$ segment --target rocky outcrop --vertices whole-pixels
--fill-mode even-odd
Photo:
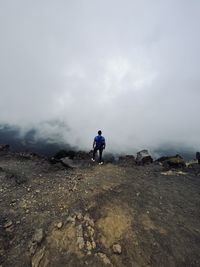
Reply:
[[[137,153],[136,162],[138,165],[143,165],[153,163],[153,159],[149,153],[148,150],[143,150]]]
[[[186,164],[184,160],[181,156],[177,154],[176,156],[172,157],[170,157],[163,162],[163,166],[167,168],[181,168],[186,167]]]

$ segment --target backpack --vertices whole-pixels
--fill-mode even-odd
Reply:
[[[102,136],[99,135],[95,137],[96,147],[98,148],[102,148],[105,144],[105,138]]]

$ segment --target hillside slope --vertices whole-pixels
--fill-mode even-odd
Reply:
[[[77,168],[67,169],[58,164],[52,165],[46,160],[35,156],[25,157],[19,154],[4,153],[0,158],[0,267],[24,267],[31,266],[38,267],[91,266],[167,266],[186,266],[200,266],[200,177],[197,173],[183,172],[163,172],[162,166],[154,164],[143,166],[121,166],[117,164],[106,164],[102,166],[85,161],[80,163]]]

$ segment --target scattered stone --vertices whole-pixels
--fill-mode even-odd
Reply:
[[[57,224],[57,228],[60,229],[62,228],[63,224],[64,223],[60,222]]]
[[[83,237],[83,228],[81,224],[79,224],[76,228],[77,237]]]
[[[93,226],[95,225],[93,220],[91,218],[88,222],[88,223],[91,227],[95,227]]]
[[[93,240],[91,243],[92,244],[92,248],[95,249],[96,248],[96,244]]]
[[[8,228],[12,226],[13,224],[14,223],[10,220],[8,221],[4,224],[4,228]]]
[[[85,244],[83,237],[77,237],[77,243],[80,250],[84,248]]]
[[[113,252],[116,254],[121,254],[122,252],[122,250],[121,245],[117,244],[114,244],[112,248]]]
[[[88,240],[86,243],[86,249],[89,251],[93,250],[92,249],[92,245]]]
[[[38,189],[35,190],[36,193],[40,193],[40,190]]]
[[[77,219],[80,220],[82,219],[82,214],[79,212],[76,216]]]
[[[85,233],[83,234],[85,238],[88,238],[88,233],[87,232],[83,232]]]
[[[92,237],[93,236],[95,231],[94,230],[91,226],[87,226],[89,227],[87,228],[89,236]]]
[[[84,219],[85,223],[87,221],[90,221],[90,217],[88,213],[86,214],[85,214]]]
[[[136,194],[137,198],[140,194],[140,192],[137,192]]]
[[[170,171],[162,172],[161,173],[161,174],[166,176],[177,175],[177,176],[182,175],[186,175],[187,173],[180,171],[176,171],[168,170]]]
[[[74,217],[68,216],[66,221],[70,223],[76,224],[75,223],[75,218]]]
[[[96,254],[96,255],[100,257],[104,264],[109,265],[111,265],[111,261],[110,260],[107,256],[106,254],[100,252]]]

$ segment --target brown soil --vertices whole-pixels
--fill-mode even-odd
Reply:
[[[79,162],[81,167],[73,169],[66,169],[60,165],[51,165],[47,160],[36,157],[28,158],[22,157],[17,154],[8,153],[0,156],[0,211],[0,267],[25,267],[32,266],[36,267],[101,266],[129,266],[140,267],[144,266],[191,267],[200,266],[200,177],[198,172],[193,173],[186,170],[180,172],[176,171],[164,172],[161,166],[153,164],[145,166],[122,166],[111,164],[99,165],[90,163],[89,161]],[[36,229],[42,229],[44,234],[34,243],[33,237]],[[121,249],[120,253],[114,253],[113,247],[117,243]]]

